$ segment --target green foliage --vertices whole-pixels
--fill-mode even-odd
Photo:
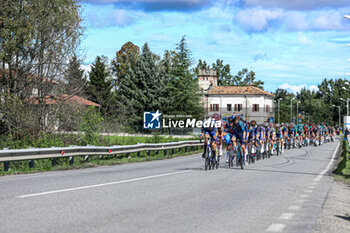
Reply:
[[[80,146],[81,145],[87,145],[85,144],[97,145],[98,143],[99,138],[99,134],[101,127],[101,123],[103,120],[100,113],[93,107],[89,107],[88,109],[83,112],[82,113],[82,121],[79,127],[79,131],[84,132],[81,136]]]
[[[87,92],[91,100],[101,105],[100,110],[105,118],[110,110],[112,102],[112,81],[108,67],[106,63],[107,58],[98,56],[92,66],[91,70],[89,73],[89,80]]]
[[[217,59],[216,63],[213,63],[212,65],[213,69],[215,69],[217,73],[218,81],[218,85],[221,86],[230,86],[234,85],[233,81],[234,83],[233,77],[230,73],[230,65],[228,64],[224,65],[223,60]]]

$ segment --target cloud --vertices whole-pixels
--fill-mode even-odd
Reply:
[[[262,52],[258,52],[260,53],[255,53],[253,56],[253,60],[256,62],[260,60],[267,60],[267,54]]]
[[[237,14],[236,17],[237,22],[249,31],[253,31],[260,32],[265,30],[270,26],[271,22],[275,20],[280,19],[283,17],[283,10],[279,9],[275,9],[271,10],[260,8],[250,8],[239,11]]]
[[[135,22],[134,18],[129,15],[135,15],[128,11],[121,9],[100,8],[98,9],[89,9],[86,18],[87,22],[90,26],[99,28],[102,27],[108,27],[115,26],[124,27],[132,24]]]
[[[299,85],[292,85],[287,83],[283,83],[283,84],[277,87],[280,89],[285,89],[285,90],[293,92],[295,94],[301,91],[301,89],[305,88],[311,91],[317,91],[320,89],[315,85],[310,85],[308,88],[307,85],[303,84]]]
[[[345,29],[345,25],[342,23],[344,22],[343,17],[339,12],[332,10],[333,11],[328,11],[320,12],[320,13],[313,23],[313,27],[316,29],[325,30],[341,30]]]
[[[317,91],[315,92],[319,91],[319,88],[315,85],[311,85],[308,89],[311,91]]]
[[[134,1],[128,0],[89,0],[85,2],[96,4],[112,4],[116,7],[120,9],[131,9],[135,10],[154,11],[195,11],[211,5],[213,1],[207,0],[132,0]]]
[[[249,7],[253,7],[260,6],[266,8],[280,8],[288,10],[308,10],[326,8],[336,8],[345,7],[349,6],[349,0],[245,0],[245,5]]]
[[[246,8],[239,11],[236,15],[236,22],[242,27],[249,32],[261,32],[266,31],[272,28],[279,30],[294,31],[350,31],[350,24],[343,16],[347,9],[337,10],[327,10],[301,11],[288,11],[281,9],[265,9],[261,7],[256,7],[254,8]]]
[[[291,85],[287,83],[283,83],[283,84],[278,87],[278,88],[287,90],[288,91],[292,91],[290,92],[296,93],[302,91],[300,90],[306,87],[306,85],[305,84],[297,85]]]

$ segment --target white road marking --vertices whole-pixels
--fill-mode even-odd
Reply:
[[[307,198],[311,195],[307,194],[302,194],[298,196],[301,198]]]
[[[192,170],[186,170],[188,171],[184,171],[169,173],[156,175],[143,177],[125,180],[118,181],[106,183],[103,183],[94,185],[84,186],[72,188],[57,190],[50,191],[37,193],[18,196],[16,197],[18,198],[22,198],[38,196],[46,195],[50,194],[66,192],[79,190],[93,188],[105,186],[120,184],[127,183],[144,180],[150,179],[163,177],[168,176],[185,173],[192,172]]]
[[[314,186],[309,186],[306,188],[310,189],[314,189],[316,187]]]
[[[286,225],[284,224],[271,224],[266,230],[266,231],[273,232],[280,232],[284,229]]]
[[[298,203],[302,203],[306,201],[302,199],[301,199],[299,199],[294,202]]]
[[[338,142],[338,144],[333,154],[331,159],[324,170],[321,171],[319,175],[318,175],[312,180],[317,182],[320,181],[323,175],[328,171],[331,166],[336,155],[340,144],[340,142]]]
[[[296,215],[293,213],[283,213],[283,215],[282,213],[278,219],[283,220],[290,220]]]
[[[299,210],[300,208],[300,206],[299,206],[291,205],[293,206],[289,206],[288,209],[289,210]]]
[[[308,193],[312,193],[314,191],[312,190],[304,190],[304,192]]]

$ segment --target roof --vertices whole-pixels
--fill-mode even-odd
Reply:
[[[208,93],[210,95],[263,95],[274,96],[274,95],[261,89],[254,86],[215,86],[209,90]]]
[[[71,96],[67,95],[68,94],[64,94],[60,96],[47,96],[45,99],[45,104],[51,105],[58,104],[60,103],[58,102],[73,103],[88,106],[92,106],[99,107],[100,105],[96,103],[81,97],[75,95]],[[38,104],[39,102],[38,98],[36,97],[32,97],[28,98],[28,101],[33,104]]]

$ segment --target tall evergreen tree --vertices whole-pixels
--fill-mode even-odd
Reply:
[[[190,72],[190,67],[192,64],[191,53],[186,42],[185,36],[181,40],[177,45],[176,50],[172,52],[172,67],[171,72],[172,78],[168,84],[167,89],[169,92],[172,104],[169,110],[174,114],[188,114],[198,118],[201,117],[203,112],[200,103],[200,99],[198,83],[194,73]]]
[[[101,105],[100,110],[104,117],[106,118],[111,109],[112,99],[112,82],[108,68],[106,64],[106,58],[104,57],[97,56],[96,60],[92,65],[91,71],[89,73],[89,79],[87,93],[90,99],[95,102]]]
[[[161,110],[163,106],[162,90],[164,90],[164,83],[163,76],[161,76],[158,56],[151,52],[147,43],[143,47],[140,57],[133,67],[133,69],[129,63],[128,70],[124,78],[121,82],[120,88],[118,89],[117,96],[119,108],[124,109],[124,111],[128,111],[128,115],[130,116],[130,125],[136,130],[140,130],[142,126],[143,111],[152,111]]]
[[[81,67],[81,63],[79,59],[78,59],[76,55],[74,55],[70,60],[68,66],[65,76],[65,80],[67,85],[65,87],[65,93],[70,95],[74,95],[83,96],[85,91],[86,83],[86,79],[84,76],[84,71],[79,67]]]

